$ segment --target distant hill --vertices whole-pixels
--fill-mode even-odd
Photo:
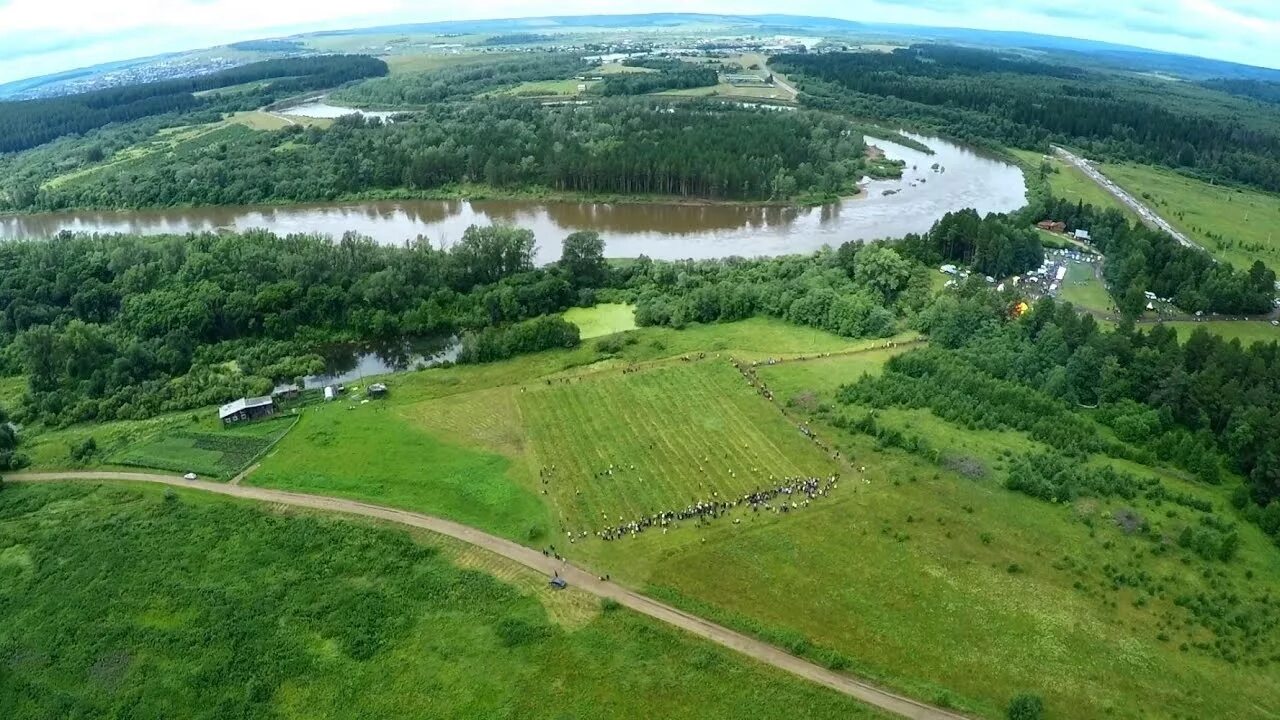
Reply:
[[[928,40],[998,48],[1021,48],[1057,55],[1072,63],[1121,70],[1170,74],[1197,81],[1217,78],[1280,82],[1280,70],[1083,39],[1031,33],[868,23],[832,18],[780,14],[738,15],[683,13],[652,13],[623,15],[556,16],[398,24],[307,33],[288,38],[244,41],[228,47],[287,54],[298,52],[298,38],[398,34],[551,34],[581,29],[707,27],[729,32],[818,35],[861,40],[879,39],[912,42]],[[0,85],[0,99],[24,95],[43,87],[182,55],[181,53],[108,63]]]

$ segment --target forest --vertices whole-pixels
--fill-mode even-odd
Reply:
[[[651,73],[638,72],[607,75],[592,91],[606,96],[627,95],[640,95],[669,90],[714,86],[719,82],[719,74],[715,68],[704,66],[700,66],[677,60],[666,60],[651,58],[627,59],[624,64],[631,67],[645,68],[656,71]]]
[[[642,261],[629,268],[617,271],[617,285],[626,292],[623,298],[636,304],[636,324],[681,328],[693,323],[729,322],[763,314],[848,337],[884,337],[896,333],[898,315],[916,311],[928,301],[930,285],[927,269],[902,258],[896,251],[882,244],[867,245],[848,243],[837,252],[824,252],[811,257],[793,256],[765,259],[736,259],[656,263]]]
[[[334,87],[349,81],[387,74],[387,64],[371,57],[338,55],[261,61],[201,76],[120,87],[54,98],[0,103],[0,153],[23,151],[66,135],[79,134],[113,123],[120,123],[168,113],[187,113],[210,109],[222,112],[255,108],[274,100],[305,91]],[[252,97],[240,98],[228,105],[228,100],[218,95],[198,97],[192,93],[263,80],[272,80],[267,88]]]
[[[534,54],[507,55],[438,68],[427,72],[396,75],[376,79],[339,90],[331,95],[333,101],[361,107],[414,108],[454,100],[468,100],[484,93],[515,86],[525,82],[556,80],[574,76],[586,70],[587,66],[578,55],[564,53],[538,53]]]
[[[1246,479],[1233,498],[1236,505],[1280,542],[1280,343],[1255,344],[1249,348],[1199,329],[1181,345],[1174,330],[1159,325],[1143,331],[1128,322],[1109,332],[1068,304],[1042,298],[1022,318],[1010,319],[1009,298],[976,283],[941,297],[918,316],[918,326],[930,334],[930,347],[890,360],[882,377],[865,379],[844,389],[842,399],[874,407],[922,407],[970,429],[1017,429],[1076,462],[1097,451],[1147,464],[1157,461],[1181,467],[1204,483],[1221,484],[1226,469]],[[1050,460],[1029,460],[1012,478],[1020,491],[1048,500],[1060,500],[1076,494],[1125,493],[1123,477],[1070,476]]]
[[[1040,267],[1044,261],[1043,249],[1038,235],[1025,220],[1023,212],[1013,216],[991,215],[981,218],[973,208],[947,213],[924,235],[909,234],[894,246],[900,252],[930,266],[947,261],[969,265],[980,274],[1003,278]]]
[[[1093,156],[1173,167],[1203,178],[1251,185],[1267,190],[1280,190],[1280,134],[1273,109],[1202,86],[1079,69],[991,51],[935,45],[918,45],[885,53],[784,54],[770,60],[776,70],[796,80],[808,105],[866,116],[909,119],[963,140],[1044,150],[1051,141],[1085,148]],[[1216,85],[1229,93],[1241,89]]]
[[[644,194],[752,201],[832,198],[850,192],[868,169],[862,137],[850,122],[830,114],[813,112],[775,113],[708,102],[684,102],[667,107],[653,100],[614,98],[583,107],[547,107],[509,99],[438,105],[389,125],[355,116],[339,119],[330,129],[291,127],[269,134],[231,125],[162,153],[110,165],[75,179],[20,196],[10,195],[14,210],[50,210],[81,207],[108,208],[313,201],[355,196],[421,195],[453,186],[475,184],[514,190],[542,189],[563,192]]]
[[[155,237],[65,235],[53,240],[0,243],[0,375],[25,374],[29,385],[28,403],[13,410],[21,423],[40,418],[53,424],[150,416],[161,412],[220,403],[238,396],[268,392],[275,383],[324,368],[318,350],[329,345],[443,336],[513,323],[561,311],[580,299],[572,272],[533,268],[533,233],[515,228],[475,227],[446,252],[423,241],[404,247],[381,246],[351,234],[338,241],[307,235],[279,237],[260,231],[238,234]],[[512,352],[562,346],[573,340],[561,328],[536,325],[515,330],[495,344]]]

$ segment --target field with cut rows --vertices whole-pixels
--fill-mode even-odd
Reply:
[[[836,465],[748,384],[724,357],[703,359],[625,373],[620,371],[530,388],[519,396],[535,465],[544,474],[543,484],[568,528],[585,531],[650,514],[683,508],[697,501],[721,501],[782,484],[784,477],[833,475]]]

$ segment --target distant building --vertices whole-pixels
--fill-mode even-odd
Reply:
[[[1060,234],[1065,233],[1066,227],[1064,222],[1044,220],[1037,223],[1037,227],[1043,230]]]
[[[254,420],[274,415],[277,409],[273,398],[268,396],[253,398],[243,398],[221,406],[219,413],[219,417],[224,424],[230,424]]]
[[[1086,242],[1091,242],[1091,237],[1089,231],[1081,229],[1077,229],[1074,233],[1074,238],[1079,241]]]
[[[295,384],[287,384],[277,387],[272,393],[272,397],[282,399],[290,399],[298,397],[301,392],[301,388]]]

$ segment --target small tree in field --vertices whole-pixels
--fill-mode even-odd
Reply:
[[[1043,701],[1038,695],[1023,693],[1015,697],[1008,706],[1007,715],[1008,720],[1044,720],[1044,706]]]

